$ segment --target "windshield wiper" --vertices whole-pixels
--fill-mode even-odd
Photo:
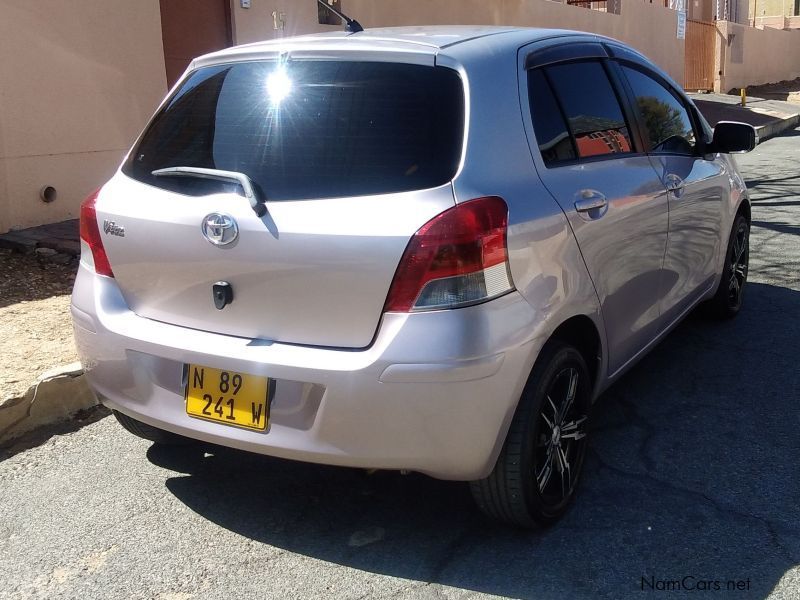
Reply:
[[[324,0],[317,0],[319,4],[334,14],[343,21],[345,22],[345,31],[351,33],[356,33],[364,31],[363,26],[357,21],[348,17],[342,12]]]
[[[239,172],[205,168],[177,166],[152,171],[152,175],[158,177],[188,177],[199,178],[238,183],[242,188],[252,208],[258,217],[262,217],[266,214],[267,210],[265,203],[266,199],[261,196],[256,190],[256,186],[251,178],[246,174]]]

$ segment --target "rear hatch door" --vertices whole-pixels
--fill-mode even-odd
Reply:
[[[451,181],[460,163],[464,128],[464,91],[459,75],[451,69],[395,62],[332,60],[295,60],[284,58],[203,67],[188,75],[152,121],[119,173],[103,189],[97,201],[97,214],[114,275],[131,310],[142,316],[187,327],[239,336],[310,345],[359,348],[371,344],[392,279],[409,238],[430,218],[454,205]],[[231,171],[246,175],[267,207],[265,216],[256,216],[238,183],[197,177],[155,176],[153,170],[183,167]],[[221,281],[230,284],[234,300],[221,310],[214,305],[213,286]],[[225,231],[221,246],[215,238],[220,223]]]

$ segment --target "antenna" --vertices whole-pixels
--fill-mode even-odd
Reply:
[[[364,29],[359,22],[346,16],[346,15],[324,0],[317,0],[318,3],[337,16],[345,23],[345,31],[351,33],[356,33],[364,31]]]

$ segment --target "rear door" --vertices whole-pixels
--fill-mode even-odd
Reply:
[[[558,53],[548,50],[539,61],[535,52],[526,60],[528,92],[527,98],[535,140],[532,151],[542,181],[562,207],[573,229],[599,297],[608,338],[610,373],[615,372],[653,339],[658,329],[659,307],[659,288],[668,227],[668,210],[666,192],[649,159],[641,150],[641,146],[616,86],[614,74],[608,67],[602,45],[585,43],[567,48],[568,60],[554,60]],[[575,55],[581,49],[585,56]]]
[[[710,289],[715,280],[717,259],[724,240],[722,233],[723,200],[729,192],[728,174],[722,161],[706,159],[701,150],[702,138],[701,132],[681,94],[654,72],[641,65],[622,63],[621,70],[628,83],[643,129],[646,145],[654,166],[668,191],[669,203],[669,233],[661,290],[662,327],[666,327]]]
[[[187,327],[238,336],[310,345],[359,348],[369,345],[374,336],[394,273],[410,237],[430,218],[454,205],[451,181],[460,161],[464,124],[464,88],[456,71],[425,65],[358,60],[284,60],[268,60],[204,67],[191,74],[162,108],[132,152],[122,171],[103,190],[97,202],[98,219],[124,227],[124,236],[105,234],[104,241],[117,282],[131,310],[142,316]],[[152,171],[179,166],[234,171],[247,176],[266,203],[267,213],[258,218],[236,183],[190,177],[155,176]],[[213,287],[218,282],[230,283],[234,300],[220,311],[214,306]]]

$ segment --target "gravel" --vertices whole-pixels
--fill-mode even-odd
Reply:
[[[0,348],[0,402],[23,394],[41,373],[55,367],[71,363],[77,360],[69,311],[69,299],[77,267],[77,260],[71,260],[64,264],[53,263],[40,252],[26,256],[0,248]]]

